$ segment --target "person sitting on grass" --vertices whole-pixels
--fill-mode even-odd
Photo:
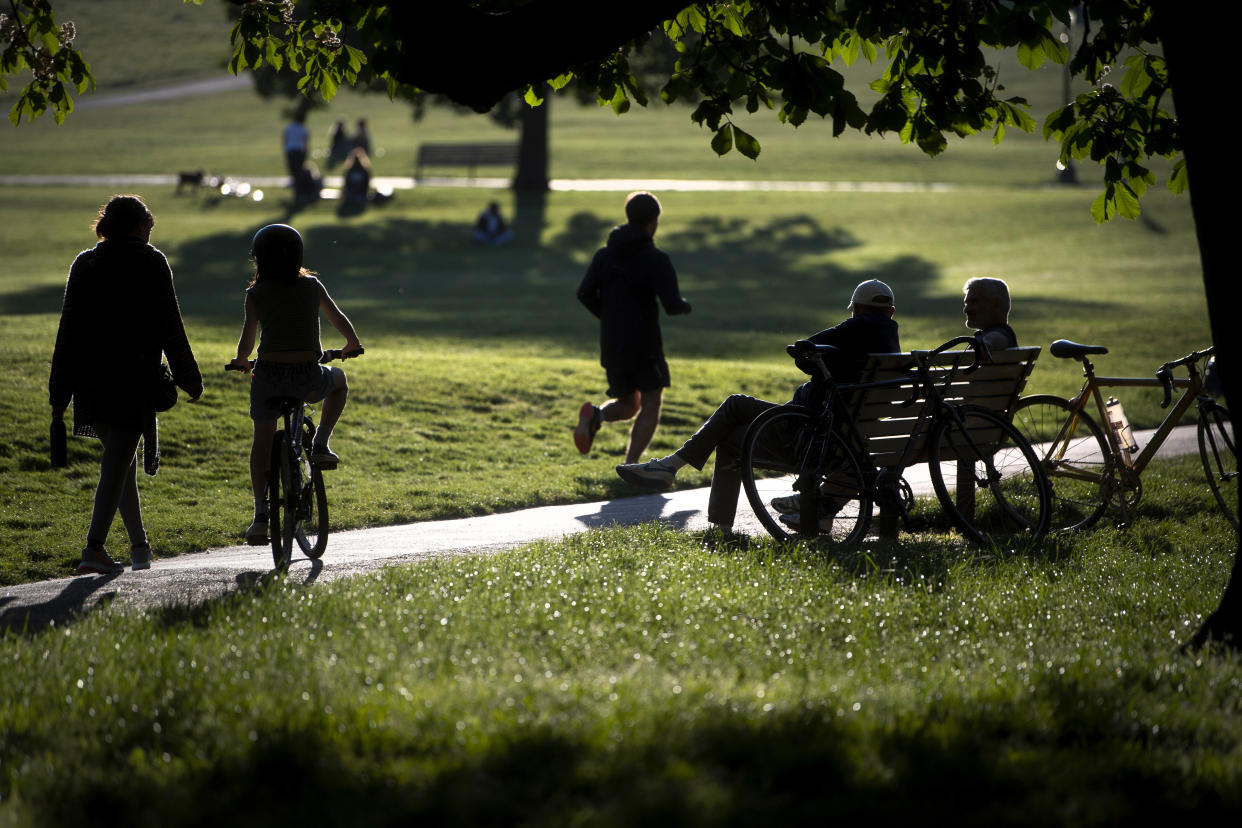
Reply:
[[[741,394],[734,394],[725,399],[701,428],[672,455],[642,463],[621,464],[616,467],[617,474],[627,482],[643,488],[661,490],[671,487],[678,471],[687,464],[701,471],[711,453],[716,452],[708,508],[708,521],[724,529],[731,529],[734,520],[741,482],[741,453],[747,428],[754,419],[777,404]],[[853,315],[839,324],[807,337],[814,343],[834,346],[839,351],[825,356],[825,362],[837,382],[853,382],[859,379],[868,354],[900,352],[900,348],[893,293],[886,284],[878,280],[870,280],[857,285],[848,306]],[[792,402],[808,403],[816,399],[820,390],[817,378],[797,388]],[[795,514],[799,508],[794,495],[773,505],[780,511]],[[810,374],[811,364],[799,360],[798,367]]]
[[[310,403],[323,400],[320,422],[314,438],[309,459],[324,469],[335,468],[340,458],[328,448],[330,435],[346,404],[348,389],[346,375],[339,367],[319,365],[321,350],[319,318],[320,311],[346,340],[341,358],[356,355],[362,348],[351,322],[338,307],[316,274],[303,267],[304,243],[299,233],[289,225],[275,224],[262,228],[253,238],[251,252],[257,272],[246,293],[244,326],[231,365],[250,372],[249,357],[258,336],[258,356],[253,368],[250,393],[250,416],[253,421],[253,441],[250,456],[250,473],[254,498],[254,518],[244,537],[251,546],[268,543],[268,513],[266,487],[271,449],[281,411],[269,404],[274,397],[296,397]]]

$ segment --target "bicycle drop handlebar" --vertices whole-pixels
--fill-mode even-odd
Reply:
[[[1192,376],[1197,374],[1197,363],[1203,359],[1214,355],[1214,346],[1207,349],[1194,352],[1178,360],[1167,362],[1158,368],[1155,377],[1162,383],[1164,398],[1161,404],[1162,409],[1167,408],[1172,402],[1174,384],[1173,369],[1187,365]]]
[[[355,358],[365,353],[365,348],[360,348],[355,351],[345,352],[341,349],[332,349],[324,350],[319,360],[319,364],[324,364],[339,359],[343,360]],[[227,371],[241,371],[246,370],[232,362],[225,364],[224,369]],[[256,360],[248,360],[249,368],[253,368]]]

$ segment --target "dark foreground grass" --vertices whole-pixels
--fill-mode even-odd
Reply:
[[[970,552],[951,536],[922,534],[844,554],[690,535],[655,526],[599,531],[496,556],[464,556],[311,587],[257,577],[232,596],[203,605],[146,611],[109,607],[65,627],[0,639],[0,822],[68,825],[91,813],[116,824],[379,824],[425,820],[438,824],[818,824],[855,819],[884,823],[1102,825],[1131,820],[1242,815],[1242,668],[1237,659],[1179,653],[1177,647],[1215,605],[1232,559],[1232,536],[1205,498],[1193,495],[1193,462],[1157,468],[1133,530],[1105,529],[1037,549]]]

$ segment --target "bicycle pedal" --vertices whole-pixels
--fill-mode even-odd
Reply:
[[[339,461],[317,461],[313,459],[309,461],[313,467],[318,469],[321,471],[329,471],[338,469]]]

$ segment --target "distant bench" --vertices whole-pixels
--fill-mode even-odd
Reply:
[[[518,159],[518,145],[514,143],[422,143],[419,148],[416,160],[415,179],[423,178],[423,167],[440,166],[467,167],[469,178],[475,178],[475,168],[481,166],[515,166]]]

